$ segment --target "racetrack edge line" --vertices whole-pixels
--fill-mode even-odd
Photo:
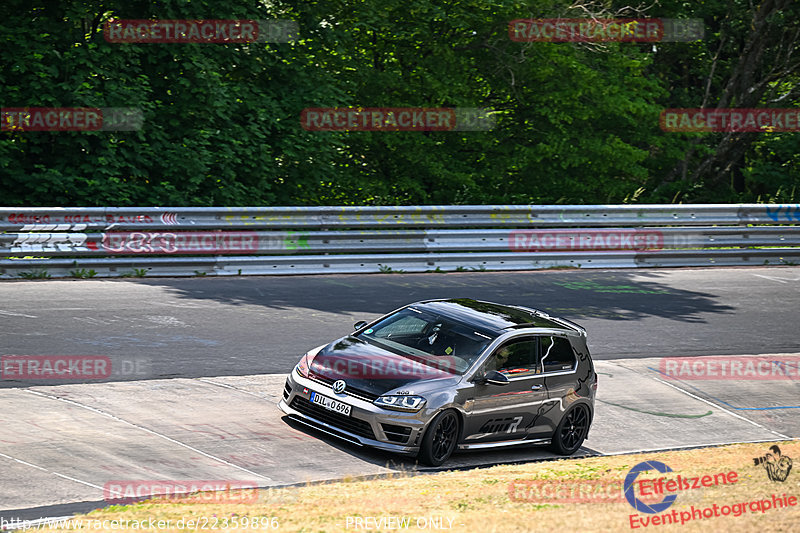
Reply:
[[[81,403],[56,396],[47,394],[26,388],[26,392],[47,398],[53,400],[61,401],[96,413],[105,416],[156,436],[197,453],[226,465],[268,481],[272,481],[272,479],[264,475],[253,472],[245,468],[215,456],[165,435],[145,427],[132,423],[117,416]]]

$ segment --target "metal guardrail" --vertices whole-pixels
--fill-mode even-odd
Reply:
[[[0,262],[0,278],[88,276],[106,277],[154,275],[161,276],[346,273],[445,270],[518,270],[555,267],[610,268],[614,267],[791,264],[800,260],[800,205],[715,204],[707,205],[633,205],[345,207],[196,208],[0,208]]]
[[[688,225],[792,224],[800,222],[800,205],[734,204],[711,204],[693,205],[656,204],[652,205],[528,205],[462,206],[292,207],[202,208],[0,208],[0,231],[87,231],[152,230],[177,227],[185,229],[337,229],[441,227],[452,228],[479,227],[587,227],[602,227]]]

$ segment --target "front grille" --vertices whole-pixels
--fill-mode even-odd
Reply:
[[[407,442],[411,432],[411,428],[409,427],[400,426],[388,424],[381,424],[383,430],[388,440],[399,443],[405,443]]]
[[[288,399],[291,393],[292,389],[287,380],[285,384],[285,386],[283,396],[284,399]]]
[[[290,407],[301,413],[336,427],[365,438],[375,440],[375,436],[370,424],[365,421],[328,410],[301,397],[297,396],[291,402]]]
[[[345,394],[371,402],[374,402],[379,396],[379,395],[356,388],[348,384],[343,394]],[[337,380],[313,373],[309,373],[309,379],[330,386]]]

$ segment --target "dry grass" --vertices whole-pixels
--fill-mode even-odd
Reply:
[[[784,494],[798,498],[797,506],[763,513],[748,511],[740,516],[716,517],[674,525],[652,525],[637,531],[687,531],[787,532],[800,530],[800,441],[778,442],[783,453],[798,462],[785,483],[771,482],[762,467],[753,465],[752,457],[763,455],[772,443],[744,444],[694,450],[554,461],[416,476],[398,475],[388,478],[366,481],[345,481],[286,489],[263,491],[259,502],[250,504],[217,504],[141,503],[95,511],[83,518],[97,520],[171,520],[172,528],[142,528],[137,531],[182,531],[174,526],[179,519],[205,517],[210,520],[237,517],[277,517],[278,531],[324,532],[353,531],[391,531],[391,527],[356,528],[346,517],[402,517],[410,519],[409,527],[399,530],[418,531],[417,519],[435,519],[444,530],[471,532],[588,531],[632,531],[628,516],[636,513],[627,502],[601,503],[545,503],[510,497],[509,484],[529,480],[559,480],[574,484],[586,480],[621,483],[634,465],[646,460],[662,461],[675,471],[666,477],[713,474],[734,471],[739,475],[737,483],[681,492],[672,507],[659,516],[688,509],[691,504],[699,508],[747,502]],[[245,531],[270,531],[261,524],[259,528],[250,528]],[[641,477],[651,479],[659,476],[651,472]],[[210,531],[206,528],[186,528],[182,530]],[[429,523],[425,531],[438,530]]]

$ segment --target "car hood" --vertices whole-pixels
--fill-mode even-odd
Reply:
[[[352,336],[347,336],[328,344],[313,359],[310,366],[310,372],[328,382],[341,379],[345,381],[347,388],[364,392],[377,396],[399,388],[410,394],[420,394],[424,392],[455,385],[462,377],[449,369],[453,368],[447,357],[438,357],[430,356],[426,358],[408,354],[400,354]]]

